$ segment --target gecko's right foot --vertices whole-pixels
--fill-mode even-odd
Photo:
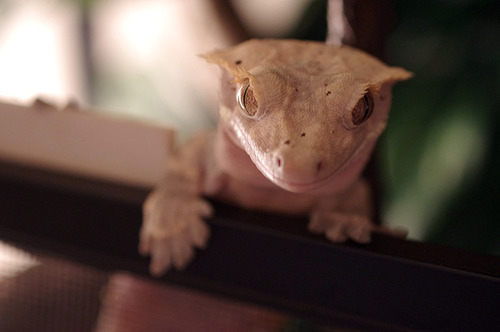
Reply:
[[[144,219],[140,233],[139,252],[144,255],[151,255],[150,271],[152,275],[159,276],[167,272],[170,268],[174,267],[179,270],[184,269],[194,256],[196,248],[204,248],[210,235],[210,229],[203,219],[211,216],[213,212],[210,204],[198,196],[191,199],[184,197],[165,197],[154,191],[147,199],[144,205]]]

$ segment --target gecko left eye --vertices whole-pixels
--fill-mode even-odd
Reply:
[[[365,122],[372,115],[374,107],[374,103],[373,96],[369,90],[357,103],[352,112],[352,123],[357,126]]]
[[[250,86],[250,84],[245,84],[240,87],[237,94],[237,101],[242,111],[243,115],[250,118],[254,118],[257,113],[258,107],[258,103]]]

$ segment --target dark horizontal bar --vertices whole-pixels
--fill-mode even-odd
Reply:
[[[171,272],[161,280],[262,304],[329,323],[347,327],[377,329],[474,330],[500,326],[500,258],[432,245],[377,236],[370,245],[335,245],[306,232],[306,220],[282,216],[244,211],[236,207],[214,202],[217,213],[210,223],[213,235],[206,250],[201,252],[185,272]],[[2,163],[0,167],[0,239],[41,250],[47,250],[57,255],[107,270],[124,269],[147,276],[148,260],[137,254],[137,240],[141,219],[141,203],[147,193],[145,189],[121,186]]]

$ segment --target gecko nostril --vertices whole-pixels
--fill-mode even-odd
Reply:
[[[289,145],[290,144],[290,140],[288,140],[284,141],[285,146],[286,145]]]
[[[281,159],[282,158],[277,157],[276,160],[277,166],[280,167],[281,167],[282,162]]]
[[[322,161],[321,161],[317,163],[316,167],[316,171],[319,173],[321,170],[323,166]]]

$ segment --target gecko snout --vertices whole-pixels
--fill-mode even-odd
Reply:
[[[273,162],[276,174],[279,178],[291,180],[293,182],[308,182],[313,181],[323,172],[325,164],[323,160],[314,158],[308,160],[302,156],[282,151],[274,154],[273,158]]]
[[[271,154],[268,160],[269,165],[272,170],[272,177],[289,183],[300,184],[314,183],[320,178],[322,178],[327,169],[327,160],[324,159],[323,153],[313,151],[307,143],[310,136],[304,131],[300,131],[297,135],[292,134],[287,137],[283,137],[278,146]]]

